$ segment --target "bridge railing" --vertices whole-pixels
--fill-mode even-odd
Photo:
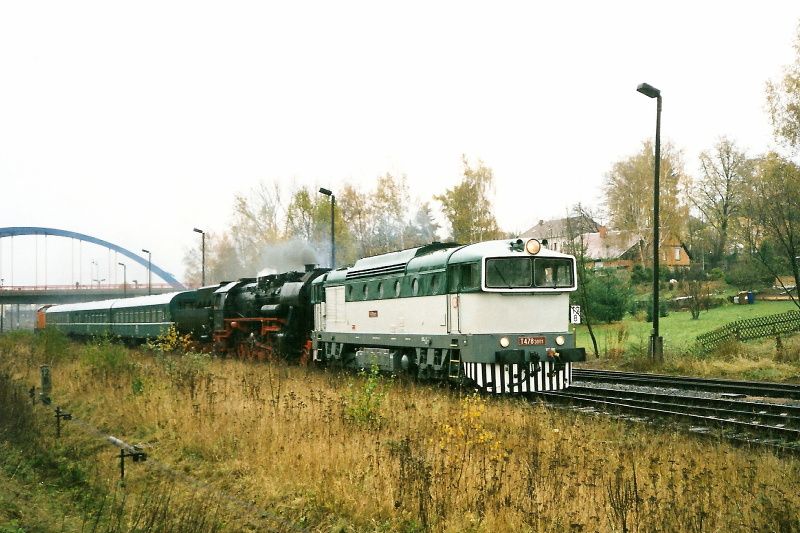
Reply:
[[[147,283],[141,283],[135,284],[129,283],[125,284],[121,283],[117,284],[80,284],[79,283],[64,285],[53,285],[49,284],[43,285],[6,285],[0,286],[0,292],[5,291],[36,291],[59,290],[101,290],[105,291],[112,290],[116,290],[123,291],[126,287],[130,290],[134,289],[136,290],[147,289]],[[150,288],[157,289],[165,289],[172,288],[171,284],[161,283],[153,283]]]

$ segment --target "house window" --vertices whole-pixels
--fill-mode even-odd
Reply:
[[[678,247],[676,247],[674,251],[674,257],[675,261],[679,261],[681,259],[680,248]]]

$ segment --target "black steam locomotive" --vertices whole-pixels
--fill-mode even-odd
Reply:
[[[179,335],[187,335],[197,342],[214,348],[217,353],[237,355],[248,358],[265,359],[276,357],[307,361],[310,357],[309,333],[313,328],[313,310],[309,303],[310,282],[328,270],[309,265],[304,272],[295,271],[227,282],[190,291],[114,300],[50,306],[39,310],[39,327],[54,327],[72,336],[113,336],[136,342],[163,336],[173,327]]]

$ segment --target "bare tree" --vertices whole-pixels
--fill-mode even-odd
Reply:
[[[711,260],[713,266],[718,266],[725,255],[727,248],[732,225],[741,213],[745,184],[751,179],[753,171],[753,162],[741,151],[737,149],[735,143],[725,138],[721,138],[712,151],[703,151],[699,156],[703,176],[693,185],[690,201],[702,214],[706,222],[711,226],[713,233]]]
[[[780,277],[782,267],[790,271],[795,281],[795,287],[800,286],[800,207],[800,167],[792,162],[771,151],[759,161],[748,194],[748,211],[752,224],[758,229],[751,234],[764,236],[762,240],[751,244],[751,249],[755,250],[757,256],[775,278]],[[796,290],[789,292],[795,305],[800,306],[800,301],[795,298]]]
[[[239,257],[237,249],[229,235],[225,234],[217,234],[213,232],[206,232],[205,237],[206,261],[206,281],[211,284],[222,281],[234,280],[254,273],[248,272]],[[202,267],[201,263],[202,259],[200,251],[194,246],[185,253],[183,261],[185,266],[185,280],[187,285],[198,287],[201,283]]]
[[[654,165],[654,152],[652,140],[644,141],[640,151],[627,159],[614,164],[611,171],[607,174],[604,186],[605,205],[615,228],[632,232],[642,238],[640,245],[640,260],[644,265],[648,249],[652,249]],[[684,171],[680,153],[670,143],[662,144],[660,171],[660,221],[662,238],[674,237],[681,238],[685,231],[685,225],[688,218],[688,206],[685,200],[685,195],[688,178]]]
[[[239,256],[246,265],[258,265],[259,259],[266,246],[281,241],[284,236],[282,228],[285,218],[281,195],[280,187],[277,182],[270,184],[261,181],[248,195],[236,194],[234,204],[234,218],[231,228],[231,236],[235,244]]]
[[[571,244],[566,251],[572,253],[576,258],[578,289],[575,294],[575,299],[582,308],[582,316],[592,342],[595,357],[599,358],[599,350],[597,340],[592,326],[591,311],[592,302],[588,295],[588,286],[592,278],[587,267],[590,259],[587,255],[587,244],[586,235],[576,221],[596,218],[578,202],[571,210],[572,212],[567,214],[566,221],[567,236]]]
[[[795,53],[795,61],[785,69],[783,78],[778,82],[768,81],[766,90],[767,104],[776,139],[783,141],[786,145],[795,150],[800,148],[800,26],[799,24],[794,45]]]
[[[476,168],[471,168],[465,154],[462,158],[464,169],[462,181],[458,185],[433,198],[441,203],[444,213],[450,224],[452,239],[457,242],[468,243],[491,239],[501,238],[503,234],[499,228],[492,210],[490,195],[493,190],[494,179],[492,170],[479,160]]]

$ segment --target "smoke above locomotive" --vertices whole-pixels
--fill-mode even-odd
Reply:
[[[304,271],[307,265],[311,264],[316,265],[321,264],[321,258],[325,256],[310,244],[303,242],[285,242],[267,246],[261,251],[259,262],[261,269],[257,272],[257,277],[261,277],[284,272],[299,271]]]

